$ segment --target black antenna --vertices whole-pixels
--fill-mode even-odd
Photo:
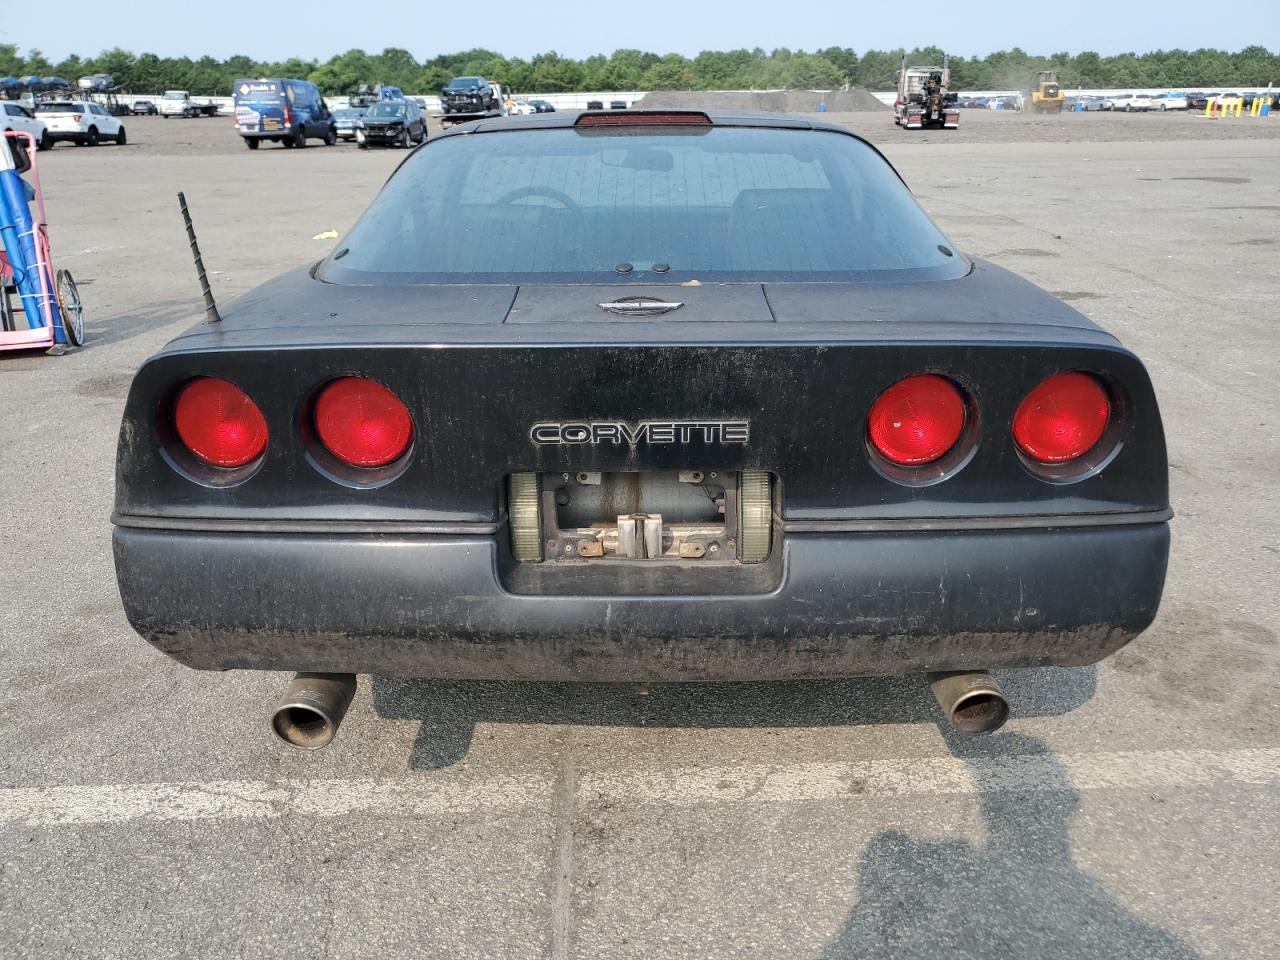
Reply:
[[[178,199],[199,281],[201,286],[206,312],[206,322],[213,323],[221,321],[205,270],[193,225],[188,209],[184,193],[179,190]]]

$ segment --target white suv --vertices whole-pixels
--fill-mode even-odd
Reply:
[[[0,101],[0,121],[3,131],[23,131],[28,133],[35,139],[38,149],[43,150],[48,148],[53,144],[48,135],[45,123],[37,119],[24,107],[18,103],[10,101]]]
[[[112,140],[119,144],[126,144],[126,134],[123,122],[110,114],[99,104],[88,101],[49,101],[36,103],[36,114],[46,125],[49,139],[53,142],[68,140],[84,146],[96,146],[101,140]]]

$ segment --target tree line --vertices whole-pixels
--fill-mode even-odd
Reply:
[[[791,49],[704,51],[693,57],[625,49],[575,60],[550,51],[522,60],[482,48],[440,55],[420,63],[406,50],[390,47],[375,55],[356,48],[321,61],[295,58],[269,63],[238,55],[226,59],[165,57],[115,48],[86,59],[73,55],[54,63],[34,48],[23,55],[17,46],[0,44],[0,75],[59,76],[74,83],[79,76],[107,72],[126,90],[151,93],[180,88],[201,95],[228,95],[236,78],[259,76],[308,78],[330,96],[354,92],[361,84],[387,83],[416,94],[436,92],[455,75],[482,75],[522,93],[679,89],[833,89],[847,85],[875,90],[893,89],[903,51],[857,51],[842,46],[808,52]],[[1090,51],[1037,56],[1016,48],[979,57],[950,57],[953,89],[1028,89],[1037,70],[1054,69],[1066,88],[1157,87],[1185,88],[1257,87],[1280,81],[1280,55],[1257,45],[1233,52],[1210,49],[1156,51],[1105,56]],[[945,52],[936,46],[907,51],[908,63],[923,65],[942,64]]]

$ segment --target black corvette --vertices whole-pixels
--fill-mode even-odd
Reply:
[[[119,442],[113,549],[129,622],[155,646],[192,668],[302,671],[276,718],[276,732],[300,746],[328,743],[354,690],[354,672],[436,677],[601,680],[725,680],[923,673],[962,730],[998,726],[1008,708],[985,668],[1097,662],[1151,624],[1162,592],[1169,541],[1166,454],[1158,405],[1141,361],[1082,315],[1024,280],[953,249],[874,147],[837,126],[779,116],[628,111],[485,120],[451,130],[412,153],[328,259],[273,280],[233,304],[221,322],[196,326],[145,363],[131,387]]]

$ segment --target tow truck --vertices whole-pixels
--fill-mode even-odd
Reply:
[[[177,117],[191,118],[204,116],[213,118],[218,112],[218,104],[209,99],[197,100],[192,98],[186,90],[170,90],[165,92],[163,96],[158,103],[158,114],[164,118]]]
[[[941,66],[907,66],[905,56],[898,74],[898,85],[894,111],[894,122],[904,129],[916,129],[933,128],[958,129],[959,111],[956,103],[957,95],[949,90],[950,72],[946,62]]]
[[[476,90],[465,95],[455,95],[452,99],[455,106],[464,98],[474,100],[479,109],[462,112],[450,112],[449,102],[451,98],[448,88],[442,90],[440,96],[443,112],[439,118],[442,128],[448,128],[460,124],[477,120],[507,115],[507,103],[511,98],[510,89],[497,83],[478,78],[482,84]],[[495,105],[483,110],[484,102],[490,102]]]

